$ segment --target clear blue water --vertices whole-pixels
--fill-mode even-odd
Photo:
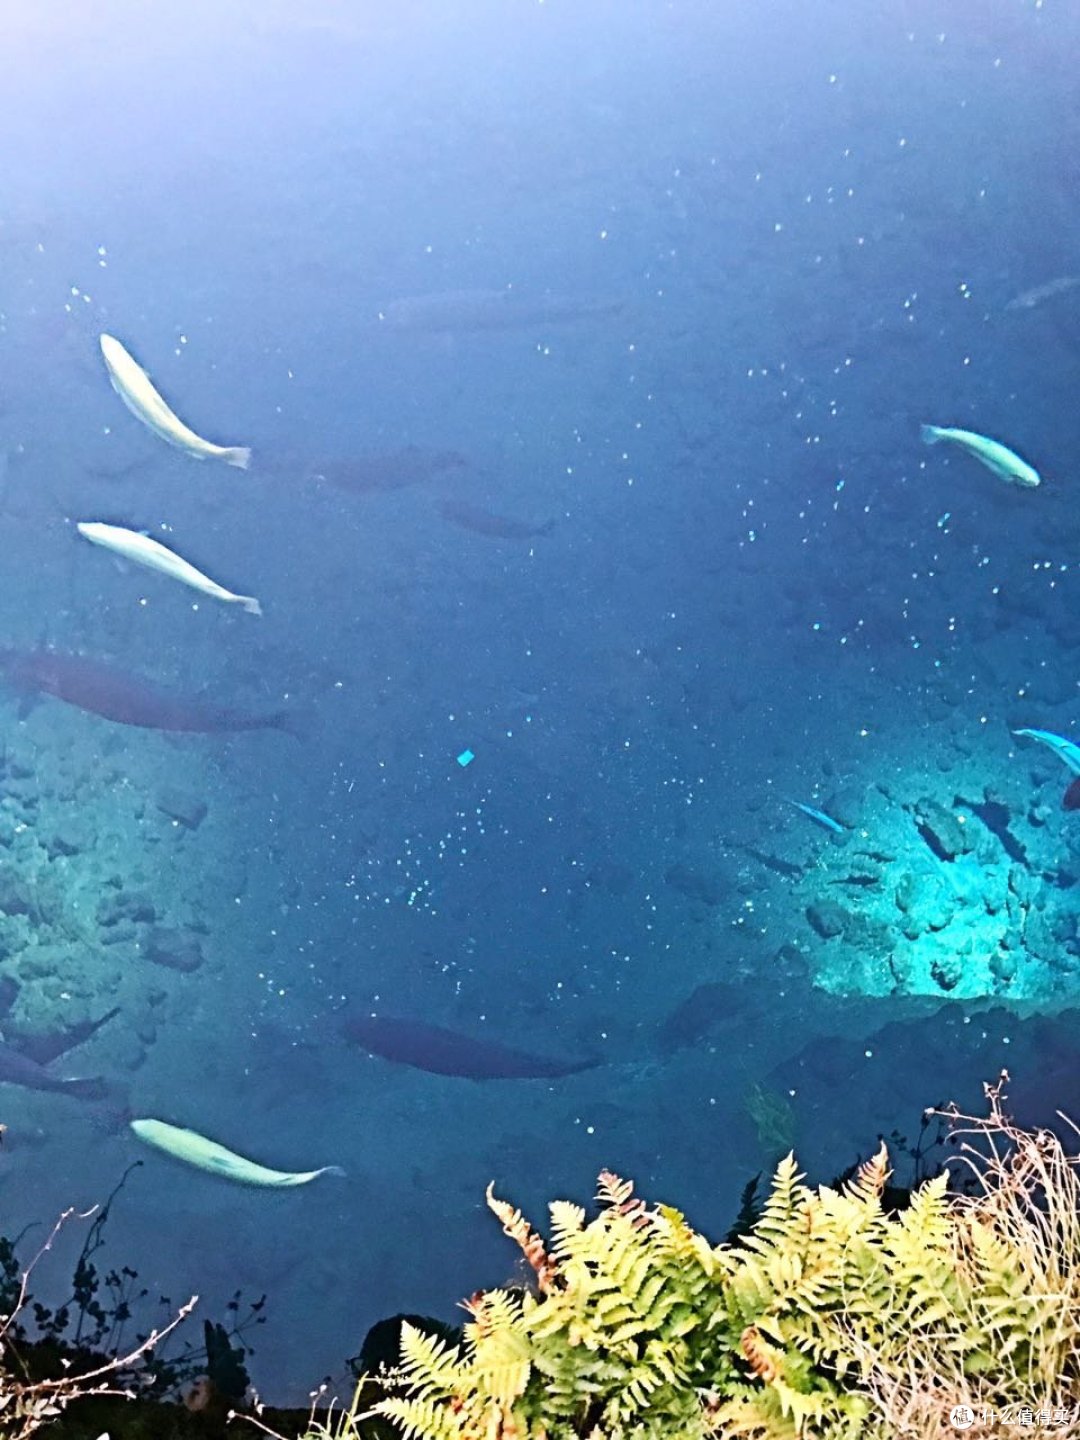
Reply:
[[[108,1101],[1,1086],[3,1230],[103,1199],[130,1161],[141,1158],[110,1219],[110,1254],[158,1292],[217,1316],[233,1290],[270,1295],[251,1370],[269,1399],[295,1398],[343,1366],[372,1322],[402,1309],[452,1317],[457,1297],[507,1278],[516,1261],[482,1202],[487,1181],[535,1216],[555,1196],[585,1197],[605,1165],[723,1234],[745,1183],[787,1137],[822,1181],[946,1097],[969,1105],[1007,1063],[1022,1113],[1041,1118],[1075,1091],[1077,819],[1060,806],[1070,771],[1019,727],[1076,737],[1077,691],[1080,231],[1075,192],[1079,15],[1065,0],[770,0],[753,7],[684,3],[247,3],[153,7],[111,0],[93,9],[44,2],[11,21],[0,104],[6,161],[0,184],[0,437],[5,584],[0,644],[81,654],[201,701],[261,715],[285,707],[299,731],[190,736],[123,726],[54,699],[4,691],[3,878],[39,897],[0,916],[0,974],[18,986],[9,1026],[42,1030],[121,1010],[48,1073],[106,1078]],[[567,1078],[478,1080],[407,1067],[347,1041],[347,1017],[376,1013],[551,1057],[602,1062]],[[118,336],[200,435],[254,448],[250,472],[191,460],[144,430],[111,392],[97,345],[101,331]],[[281,1169],[341,1164],[348,1176],[282,1192],[234,1186],[139,1146],[130,1117],[163,1118]],[[92,519],[151,531],[226,585],[261,599],[261,621],[112,560],[73,530]],[[1044,474],[1037,491],[1008,486],[959,450],[920,444],[926,421],[1004,440]],[[202,964],[187,972],[154,961],[162,928],[198,944]],[[206,817],[189,827],[161,808],[173,791]],[[786,801],[815,805],[845,827],[839,838]],[[783,1115],[771,1133],[752,1113],[763,1093]]]

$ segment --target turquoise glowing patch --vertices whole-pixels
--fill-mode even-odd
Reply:
[[[457,763],[463,768],[468,766],[475,758],[474,752],[470,749],[466,748],[457,757]]]

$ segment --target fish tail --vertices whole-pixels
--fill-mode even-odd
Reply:
[[[264,717],[258,721],[259,728],[270,728],[282,731],[301,743],[305,743],[309,737],[307,720],[302,716],[286,710],[281,710]]]
[[[922,424],[920,428],[920,434],[923,443],[930,445],[938,443],[943,439],[943,432],[941,428],[930,424]]]
[[[222,453],[222,458],[231,466],[245,470],[249,468],[252,453],[250,447],[237,446],[225,448]]]
[[[255,597],[245,596],[239,596],[238,602],[246,612],[261,617],[263,613],[260,603]]]
[[[343,1177],[347,1174],[341,1166],[331,1165],[307,1172],[283,1173],[273,1180],[268,1182],[278,1188],[294,1188],[309,1184],[325,1175],[333,1175]]]

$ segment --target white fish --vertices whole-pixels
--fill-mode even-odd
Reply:
[[[1014,736],[1030,738],[1048,746],[1067,766],[1074,775],[1080,776],[1080,747],[1074,742],[1053,732],[1032,728],[1020,728],[1012,731]]]
[[[330,1165],[309,1171],[287,1172],[264,1167],[193,1131],[150,1118],[141,1118],[130,1121],[130,1127],[137,1137],[146,1143],[197,1168],[242,1184],[280,1188],[293,1187],[306,1184],[325,1174],[345,1176],[341,1166]]]
[[[1038,472],[1018,455],[1002,443],[967,430],[923,424],[921,428],[921,437],[924,443],[932,445],[942,442],[953,443],[973,456],[1002,480],[1026,488],[1038,487],[1041,482]]]
[[[158,541],[147,535],[121,527],[99,522],[78,522],[76,528],[83,537],[121,557],[172,578],[211,598],[227,603],[240,605],[246,612],[259,616],[263,614],[259,601],[253,597],[234,593],[218,584]]]
[[[144,424],[162,439],[197,459],[216,458],[239,468],[248,469],[251,453],[249,447],[217,445],[204,440],[182,422],[169,407],[154,386],[149,377],[119,341],[106,333],[100,336],[101,349],[113,387],[129,410]]]

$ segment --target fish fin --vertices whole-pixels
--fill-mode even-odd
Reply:
[[[565,1074],[573,1074],[580,1073],[605,1066],[607,1062],[605,1058],[598,1054],[593,1054],[568,1065]]]
[[[922,442],[926,444],[931,445],[938,443],[942,440],[943,434],[940,427],[923,423],[920,427],[920,434]]]
[[[239,596],[238,602],[246,612],[261,617],[263,613],[260,603],[255,597],[245,596]]]
[[[96,1077],[80,1077],[63,1079],[59,1083],[64,1093],[75,1095],[88,1100],[105,1100],[109,1094],[109,1089],[107,1083],[103,1077]]]
[[[238,447],[227,447],[221,457],[231,466],[245,470],[249,469],[252,451],[249,447],[236,446]]]

